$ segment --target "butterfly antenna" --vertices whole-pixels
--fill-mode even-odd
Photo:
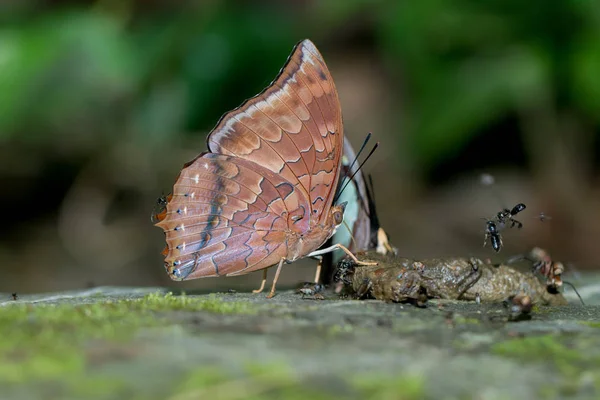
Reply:
[[[352,171],[352,168],[357,161],[360,155],[366,146],[372,135],[372,134],[370,131],[366,136],[353,161],[348,169],[348,171]]]
[[[574,291],[578,297],[581,303],[581,304],[585,306],[585,304],[582,298],[573,284],[567,281],[562,280],[563,284],[566,284],[570,286]]]
[[[367,156],[363,162],[359,164],[359,166],[355,172],[351,175],[346,183],[338,193],[336,197],[334,199],[334,204],[341,196],[341,195],[345,189],[352,180],[357,173],[361,171],[362,168],[375,151],[378,147],[379,146],[379,142],[377,142]],[[362,147],[361,150],[362,152]]]
[[[349,173],[351,173],[352,169],[352,168],[357,161],[360,155],[366,146],[366,145],[370,139],[372,134],[370,131],[366,136],[359,150],[355,155],[353,160],[349,167],[349,168],[343,170],[346,171],[343,178],[347,178]],[[340,179],[338,183],[338,185],[337,189],[340,189],[344,183],[344,179]]]

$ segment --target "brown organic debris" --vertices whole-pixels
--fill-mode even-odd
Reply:
[[[410,302],[421,306],[428,298],[476,301],[477,297],[482,302],[501,302],[510,297],[527,295],[533,304],[546,305],[567,305],[567,300],[559,293],[549,293],[545,285],[532,273],[524,273],[506,265],[493,265],[476,258],[453,257],[416,260],[382,256],[370,251],[362,259],[376,261],[378,266],[359,266],[346,259],[339,262],[334,279],[344,285],[345,290],[353,294],[358,298],[373,298],[385,301],[398,302]]]

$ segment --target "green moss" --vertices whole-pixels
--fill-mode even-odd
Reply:
[[[556,363],[571,363],[583,360],[583,355],[572,349],[567,348],[564,344],[560,342],[558,336],[550,335],[543,335],[543,336],[514,339],[508,341],[497,343],[492,346],[492,352],[496,354],[524,359],[529,361],[552,360]]]
[[[114,398],[120,395],[124,398],[132,398],[132,396],[126,382],[122,380],[118,380],[107,378],[103,378],[87,376],[81,377],[78,376],[77,379],[68,378],[68,385],[64,388],[72,398],[91,398],[95,399],[100,398]]]
[[[594,321],[580,321],[581,324],[586,325],[590,327],[596,328],[600,328],[600,322]]]
[[[180,296],[175,296],[170,293],[165,295],[159,294],[150,294],[141,299],[130,301],[130,305],[135,309],[143,311],[169,311],[173,310],[196,311],[204,311],[222,314],[255,314],[257,311],[256,307],[246,302],[225,301],[220,298],[216,294],[212,294],[206,297],[189,297],[184,294]]]
[[[270,399],[274,392],[285,399],[284,393],[293,388],[298,389],[298,383],[288,365],[276,363],[277,364],[247,364],[242,374],[234,377],[220,370],[212,368],[202,368],[192,371],[188,375],[178,387],[178,393],[174,398],[179,399],[192,399],[217,398],[226,400],[235,399]]]
[[[75,378],[82,375],[89,362],[89,357],[81,350],[88,342],[99,339],[122,343],[133,337],[139,328],[163,325],[169,312],[175,310],[194,312],[201,311],[224,314],[249,314],[257,312],[255,308],[245,303],[221,301],[217,296],[202,297],[174,296],[170,293],[165,295],[161,294],[151,294],[139,299],[101,302],[74,306],[66,304],[56,305],[45,305],[17,304],[0,308],[0,383],[20,383],[42,379],[51,379],[65,377],[73,378],[74,383],[80,382]]]
[[[326,336],[332,338],[342,335],[352,333],[354,330],[353,326],[349,324],[336,324],[330,326],[326,328]]]
[[[553,366],[563,375],[563,380],[557,384],[562,395],[573,395],[580,390],[581,382],[580,378],[589,372],[595,370],[600,363],[600,354],[598,347],[600,340],[594,337],[576,337],[552,335],[542,335],[544,336],[520,338],[498,343],[492,346],[492,352],[499,355],[520,359],[524,362],[542,362]]]
[[[178,392],[170,399],[177,400],[216,398],[224,400],[244,399],[251,400],[276,400],[280,399],[293,400],[333,400],[341,397],[345,398],[366,400],[390,399],[411,400],[424,398],[425,383],[424,378],[415,376],[396,376],[392,377],[368,376],[348,377],[335,385],[335,389],[328,387],[315,387],[314,382],[308,381],[303,381],[296,376],[290,366],[284,363],[275,363],[271,364],[248,364],[239,376],[233,377],[221,371],[210,368],[205,368],[194,370],[178,385]]]
[[[402,375],[391,378],[383,378],[378,376],[366,377],[360,377],[355,381],[354,386],[360,390],[364,399],[386,399],[415,400],[425,398],[425,391],[426,383],[424,377],[419,375]]]

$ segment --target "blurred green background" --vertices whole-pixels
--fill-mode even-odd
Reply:
[[[600,108],[600,6],[593,0],[489,0],[484,2],[463,0],[195,1],[137,0],[80,1],[4,0],[0,5],[0,179],[3,225],[0,241],[0,292],[25,292],[55,290],[100,285],[166,285],[210,289],[258,285],[260,274],[231,278],[199,280],[177,285],[169,280],[162,265],[163,233],[149,222],[157,197],[170,191],[181,166],[205,149],[204,138],[221,115],[263,89],[275,77],[295,43],[307,37],[314,41],[329,65],[342,100],[347,138],[357,148],[369,130],[383,144],[364,169],[374,177],[378,210],[382,222],[402,256],[477,255],[498,260],[540,245],[577,270],[600,266],[600,182],[598,175]],[[520,219],[526,227],[504,232],[505,247],[498,255],[482,247],[484,222],[503,206],[511,207],[521,201],[529,206]],[[286,266],[281,279],[288,284],[313,277],[312,261]],[[493,174],[497,184],[487,188],[478,181],[481,173]],[[541,211],[553,217],[549,222],[535,219]]]

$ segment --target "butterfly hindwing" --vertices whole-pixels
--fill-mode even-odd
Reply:
[[[165,230],[169,251],[165,260],[166,264],[175,267],[177,278],[188,279],[209,276],[216,276],[268,267],[285,255],[285,232],[290,229],[301,231],[308,229],[309,203],[302,193],[295,192],[293,186],[282,177],[260,166],[240,158],[209,153],[205,153],[181,171],[174,188],[172,199],[167,206],[167,216],[157,225]]]

